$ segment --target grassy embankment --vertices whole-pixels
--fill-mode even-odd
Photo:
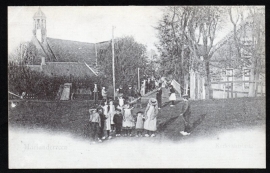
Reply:
[[[89,116],[88,109],[93,106],[93,103],[88,101],[74,101],[52,102],[24,101],[20,101],[18,105],[14,108],[9,107],[9,123],[10,127],[15,127],[31,129],[41,128],[47,131],[54,132],[58,131],[70,133],[77,137],[81,137],[85,138],[89,132],[87,129],[88,120]],[[209,100],[191,101],[191,110],[192,114],[191,119],[191,123],[198,119],[201,114],[206,114],[205,118],[199,126],[192,132],[191,136],[195,137],[198,136],[208,136],[221,131],[233,129],[245,128],[262,127],[265,123],[266,112],[265,111],[266,104],[265,103],[265,98],[241,98],[218,100]],[[180,140],[183,136],[179,135],[179,131],[183,129],[183,121],[181,118],[177,118],[167,125],[167,126],[163,131],[158,134],[157,138],[162,139]],[[158,123],[166,121],[172,117],[179,115],[182,105],[181,101],[178,101],[175,107],[171,107],[165,104],[165,105],[159,112],[158,119]],[[143,105],[145,108],[147,100],[143,100]],[[134,114],[138,111],[136,108]]]

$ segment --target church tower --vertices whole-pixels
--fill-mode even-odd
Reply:
[[[41,11],[40,6],[38,10],[34,15],[33,18],[34,22],[33,31],[34,36],[38,39],[40,43],[44,43],[42,42],[46,41],[46,18],[45,14]]]

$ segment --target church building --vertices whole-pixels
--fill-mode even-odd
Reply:
[[[46,17],[39,7],[37,12],[33,15],[33,34],[31,42],[37,47],[38,53],[37,58],[41,59],[41,63],[38,65],[28,65],[31,69],[44,72],[46,75],[55,76],[78,76],[82,77],[87,76],[98,76],[97,63],[97,47],[104,46],[110,46],[110,41],[95,43],[80,42],[76,41],[58,39],[54,38],[47,37]]]

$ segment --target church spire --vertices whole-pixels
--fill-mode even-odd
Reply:
[[[42,43],[46,40],[46,17],[44,13],[42,12],[40,7],[39,7],[37,12],[35,13],[33,17],[34,23],[33,33],[36,38]]]

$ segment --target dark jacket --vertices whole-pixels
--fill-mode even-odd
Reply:
[[[120,112],[119,114],[115,114],[113,120],[114,123],[117,124],[122,124],[123,118],[122,114]]]

